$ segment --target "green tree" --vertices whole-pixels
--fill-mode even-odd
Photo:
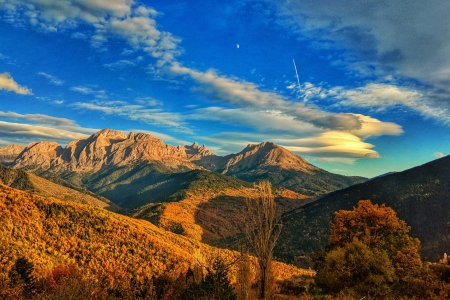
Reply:
[[[412,288],[421,270],[422,264],[419,253],[420,243],[418,239],[413,238],[408,235],[410,228],[403,220],[398,219],[394,210],[388,207],[375,205],[368,200],[360,200],[357,207],[350,211],[343,210],[336,212],[334,221],[331,225],[331,233],[326,253],[322,256],[322,260],[318,265],[317,282],[327,290],[335,294],[341,291],[346,290],[358,296],[366,295],[380,297],[397,292],[405,295],[414,293]]]

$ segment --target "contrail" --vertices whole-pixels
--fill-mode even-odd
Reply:
[[[294,58],[293,61],[295,70],[298,83],[299,88],[299,92],[301,89],[300,82],[296,66]]]

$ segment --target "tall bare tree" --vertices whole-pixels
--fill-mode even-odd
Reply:
[[[259,268],[259,299],[263,300],[268,299],[271,285],[271,265],[274,247],[281,232],[282,227],[276,217],[276,206],[272,192],[272,188],[270,182],[263,181],[256,185],[258,192],[258,196],[251,199],[247,199],[246,204],[251,221],[250,228],[248,228],[247,239],[255,254],[258,260]]]

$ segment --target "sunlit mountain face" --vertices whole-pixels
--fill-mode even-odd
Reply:
[[[381,174],[408,169],[449,153],[449,72],[450,24],[447,17],[450,4],[446,1],[340,1],[189,1],[71,0],[66,1],[2,0],[0,7],[0,147],[15,144],[25,146],[31,142],[45,140],[65,145],[73,140],[87,137],[102,128],[148,133],[173,146],[191,144],[196,141],[218,155],[237,153],[248,145],[271,141],[304,158],[311,163],[330,172],[371,178]]]

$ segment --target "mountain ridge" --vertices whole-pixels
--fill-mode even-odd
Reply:
[[[369,199],[376,204],[384,204],[395,210],[399,218],[405,220],[407,225],[411,226],[410,236],[417,237],[422,242],[421,255],[425,260],[437,261],[450,246],[450,204],[448,200],[450,196],[450,155],[407,170],[380,177],[327,194],[317,200],[298,209],[285,214],[283,218],[285,225],[279,239],[279,243],[275,249],[275,255],[285,261],[299,265],[307,265],[315,251],[324,248],[328,240],[331,222],[337,210],[351,210],[359,200]]]

